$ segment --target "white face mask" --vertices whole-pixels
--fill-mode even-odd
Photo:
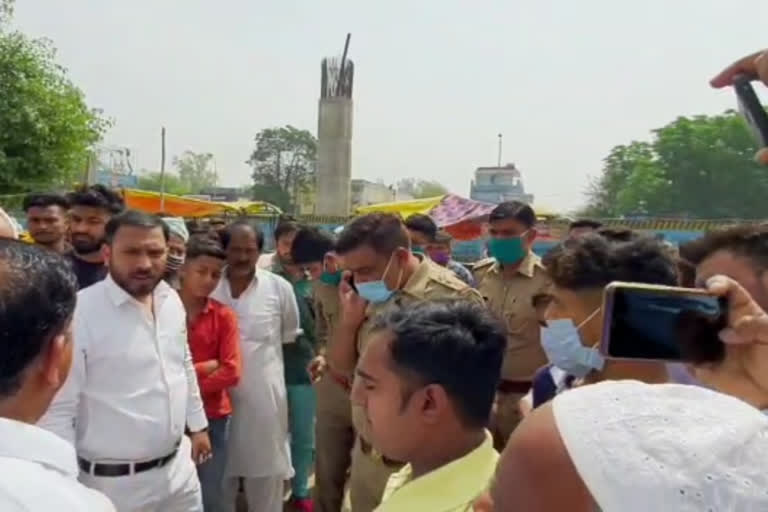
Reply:
[[[583,378],[594,370],[601,370],[605,363],[603,356],[594,348],[589,348],[582,345],[579,329],[593,318],[601,309],[597,309],[585,320],[580,325],[576,326],[571,319],[562,319],[547,321],[547,326],[541,328],[541,344],[550,362],[567,373],[577,378]]]

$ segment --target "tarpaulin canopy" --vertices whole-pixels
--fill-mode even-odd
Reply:
[[[398,214],[405,218],[413,214],[427,214],[442,201],[445,195],[412,200],[381,203],[360,207],[355,210],[355,215],[362,215],[375,212],[394,213]]]
[[[242,214],[255,215],[268,213],[273,214],[282,213],[279,208],[267,202],[255,201],[241,201],[230,203],[208,201],[169,194],[164,194],[163,198],[159,192],[135,189],[123,189],[123,196],[127,207],[140,210],[144,212],[189,218],[214,216],[228,214]]]
[[[404,218],[415,213],[428,214],[439,227],[446,230],[455,238],[459,240],[472,240],[482,236],[485,223],[488,215],[497,205],[478,201],[466,198],[453,194],[446,195],[429,198],[407,201],[384,203],[361,207],[356,210],[357,215],[375,212],[383,212],[398,213]],[[543,218],[551,218],[556,216],[551,210],[534,207],[538,217]]]

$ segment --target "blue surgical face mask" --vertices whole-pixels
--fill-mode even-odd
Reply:
[[[426,254],[424,248],[421,246],[417,245],[413,245],[411,251],[412,253],[417,254],[425,255]]]
[[[394,290],[390,290],[386,285],[385,280],[391,265],[394,255],[393,253],[384,271],[380,280],[359,283],[355,283],[359,296],[372,304],[382,303],[386,301],[394,294]],[[402,276],[402,268],[398,280],[398,286]]]
[[[547,326],[541,328],[541,344],[550,362],[567,373],[577,378],[583,378],[593,371],[602,369],[604,365],[604,357],[594,348],[589,348],[582,345],[579,329],[594,317],[600,310],[594,312],[583,322],[578,327],[569,319],[562,319],[547,321]]]

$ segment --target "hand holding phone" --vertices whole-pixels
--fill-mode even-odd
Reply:
[[[341,314],[341,322],[352,328],[358,327],[365,319],[366,308],[368,303],[364,299],[360,297],[354,284],[352,272],[346,271],[342,275],[342,279],[339,286],[339,298]]]
[[[747,74],[740,74],[733,77],[733,86],[737,96],[739,110],[745,119],[760,147],[764,148],[768,147],[768,116],[752,86],[751,82],[756,79],[756,76]]]
[[[606,358],[663,362],[686,362],[696,364],[721,362],[725,356],[725,348],[719,333],[728,326],[727,299],[713,295],[705,290],[671,287],[645,284],[615,282],[606,288],[604,299],[604,321],[601,351]]]

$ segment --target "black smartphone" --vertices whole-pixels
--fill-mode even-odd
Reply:
[[[355,293],[359,295],[359,293],[355,284],[353,275],[350,273],[347,277],[346,275],[347,282]]]
[[[718,333],[727,326],[727,304],[725,299],[708,294],[705,290],[642,284],[616,282],[607,286],[604,297],[604,323],[600,351],[606,358],[662,362],[713,363],[722,361],[725,356],[725,347]]]
[[[739,110],[745,119],[761,148],[762,147],[768,147],[768,116],[751,84],[755,77],[748,75],[737,75],[733,80],[734,87],[737,97]]]

